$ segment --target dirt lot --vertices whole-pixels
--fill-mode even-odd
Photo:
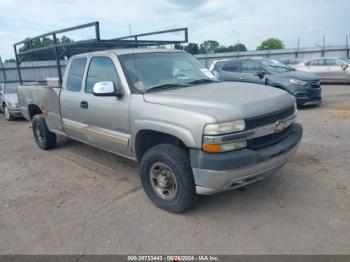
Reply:
[[[77,142],[70,142],[48,152],[42,151],[34,144],[30,123],[23,120],[8,122],[1,116],[0,125],[0,254],[89,254],[114,253],[129,254],[189,253],[224,254],[350,254],[350,86],[324,86],[324,100],[321,107],[299,110],[299,120],[304,126],[304,137],[299,151],[282,170],[265,181],[252,185],[241,191],[236,190],[208,197],[201,197],[195,207],[186,214],[178,215],[169,214],[153,206],[141,188],[137,173],[137,164]]]

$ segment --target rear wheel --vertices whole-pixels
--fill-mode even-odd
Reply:
[[[38,146],[42,149],[47,150],[56,147],[56,135],[48,130],[45,119],[44,119],[43,115],[36,115],[33,117],[32,124],[33,134],[36,142]]]
[[[157,206],[169,212],[178,213],[182,212],[190,208],[195,202],[197,198],[192,170],[190,164],[188,153],[179,147],[171,144],[160,144],[148,150],[143,157],[141,161],[140,173],[141,179],[144,189],[148,196],[153,202]]]
[[[4,112],[6,120],[8,121],[12,121],[14,118],[11,114],[6,104],[5,104],[3,108],[4,108]]]

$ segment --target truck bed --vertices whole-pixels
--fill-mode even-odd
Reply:
[[[18,97],[21,110],[22,114],[27,120],[31,121],[33,114],[33,110],[40,110],[42,114],[46,117],[46,120],[48,127],[51,131],[56,131],[60,133],[63,131],[61,120],[60,111],[60,104],[59,99],[61,88],[51,87],[46,84],[40,83],[34,83],[28,84],[21,84],[18,89]]]

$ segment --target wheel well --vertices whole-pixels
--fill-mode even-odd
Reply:
[[[164,133],[156,131],[150,130],[142,130],[137,133],[135,141],[135,151],[136,157],[139,161],[140,160],[146,151],[152,147],[157,145],[160,144],[171,144],[179,146],[183,148],[186,148],[185,144],[179,139],[177,137]]]
[[[28,108],[29,116],[31,120],[35,115],[42,114],[42,112],[40,108],[38,107],[40,106],[34,105],[29,105]]]

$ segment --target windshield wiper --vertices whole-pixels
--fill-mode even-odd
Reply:
[[[145,92],[151,92],[156,91],[169,89],[173,88],[182,87],[188,87],[188,85],[180,84],[172,84],[168,83],[170,84],[164,84],[156,86],[151,87],[146,90]]]
[[[200,84],[214,82],[219,82],[216,80],[209,79],[207,78],[202,78],[204,79],[199,79],[188,82],[187,84],[191,85],[194,84]]]

